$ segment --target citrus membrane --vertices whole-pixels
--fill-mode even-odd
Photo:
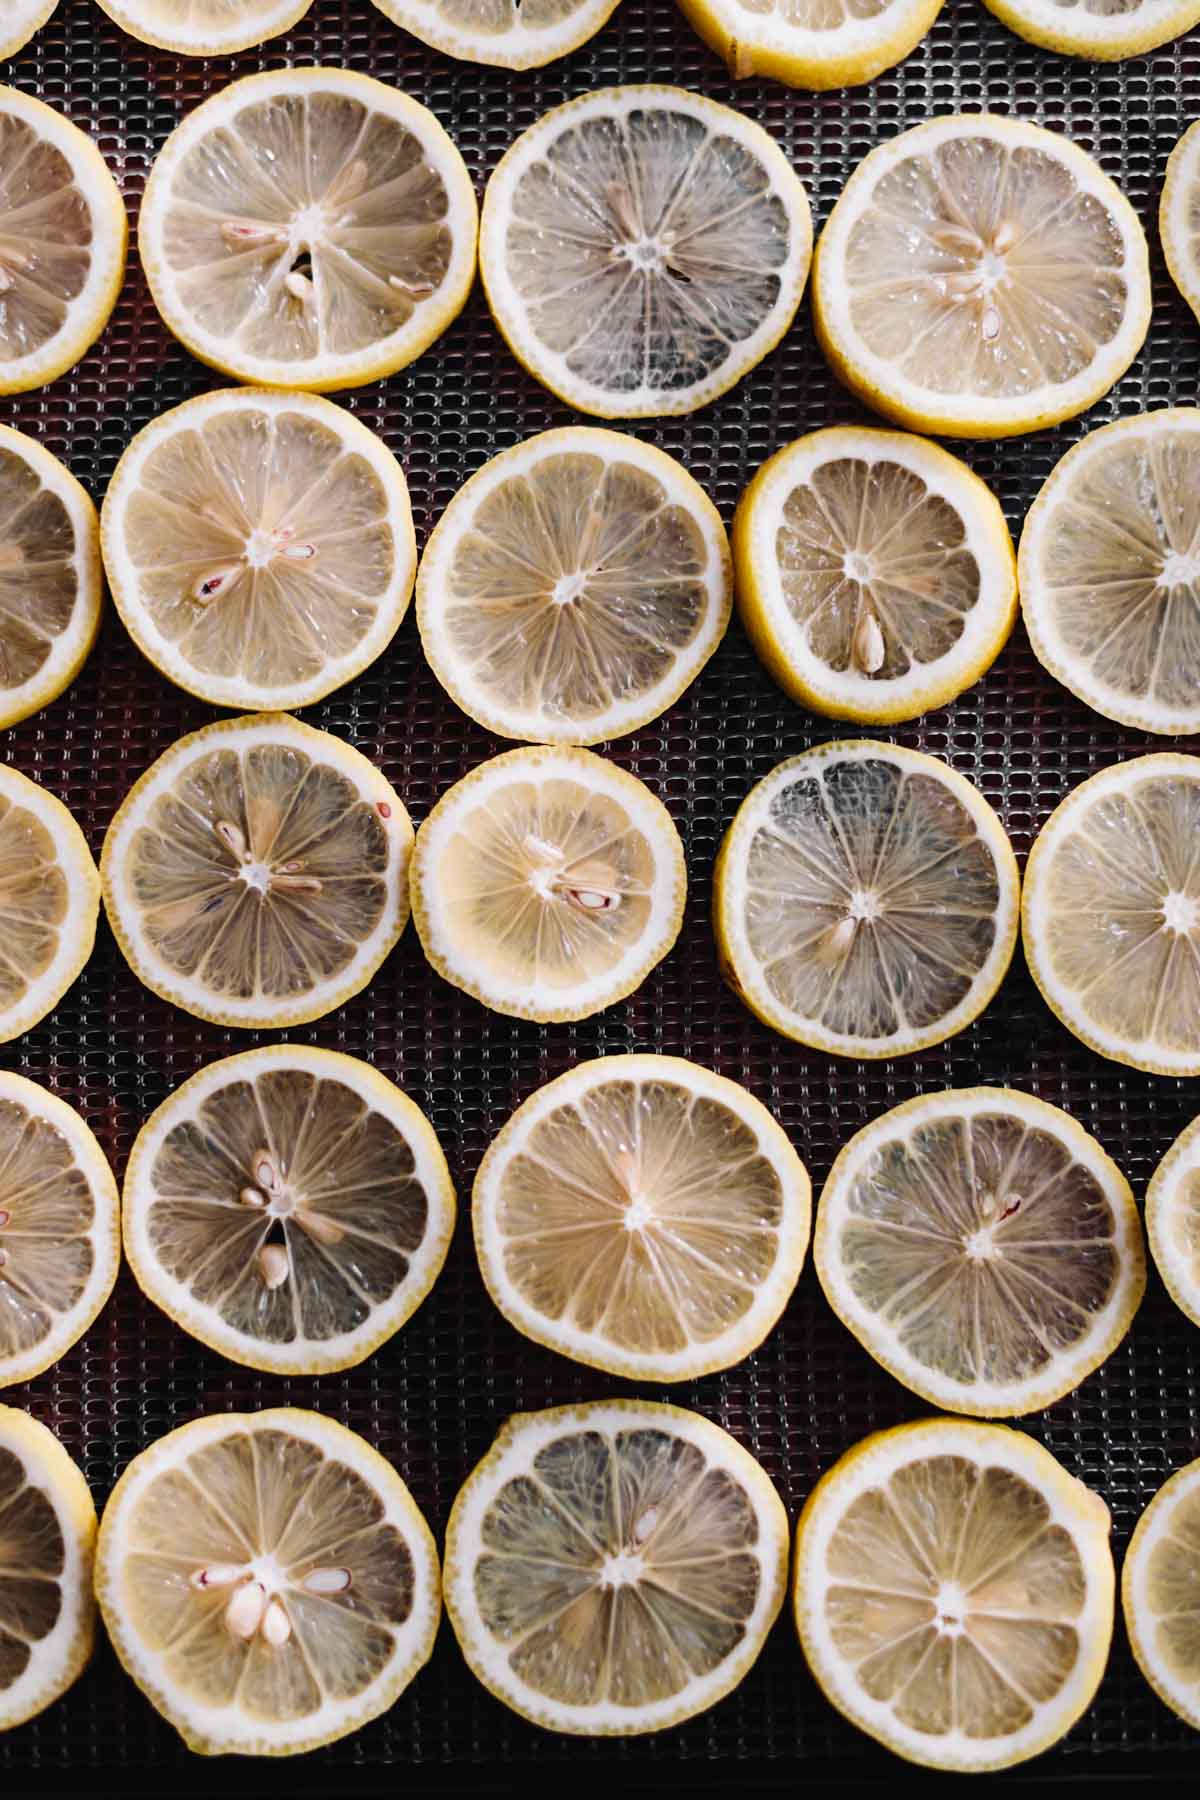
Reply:
[[[1123,1610],[1130,1643],[1141,1671],[1160,1698],[1193,1728],[1200,1728],[1200,1606],[1197,1594],[1197,1549],[1200,1544],[1200,1462],[1193,1462],[1171,1475],[1151,1500],[1136,1525],[1126,1555],[1122,1575]]]
[[[1145,1194],[1145,1216],[1147,1235],[1156,1266],[1172,1298],[1193,1323],[1200,1325],[1200,1120],[1193,1120],[1179,1135],[1156,1168]]]
[[[424,43],[445,54],[470,62],[511,69],[536,68],[575,51],[597,33],[614,11],[618,0],[374,0],[380,11]]]
[[[289,29],[304,16],[312,0],[97,0],[105,12],[128,34],[145,43],[183,55],[202,56],[225,55],[254,46]]]
[[[85,837],[66,807],[54,796],[7,765],[0,765],[0,1042],[7,1042],[31,1029],[55,1007],[80,974],[94,946],[100,896],[100,882]]]

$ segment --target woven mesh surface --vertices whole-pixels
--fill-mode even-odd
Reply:
[[[706,672],[668,716],[610,751],[665,799],[684,833],[691,883],[687,927],[676,950],[630,1001],[578,1026],[537,1027],[492,1015],[433,976],[411,929],[364,995],[295,1039],[350,1050],[400,1082],[434,1121],[464,1198],[483,1150],[519,1100],[579,1059],[642,1047],[693,1057],[747,1084],[783,1122],[819,1184],[848,1135],[898,1101],[950,1085],[1010,1082],[1067,1108],[1108,1148],[1138,1190],[1197,1104],[1187,1083],[1142,1076],[1091,1056],[1050,1017],[1018,959],[993,1007],[959,1038],[920,1057],[863,1065],[810,1054],[760,1027],[718,980],[708,919],[710,869],[720,835],[750,786],[784,756],[847,731],[809,718],[772,687],[736,625]],[[289,62],[341,62],[396,83],[431,106],[454,136],[479,186],[512,138],[551,105],[600,85],[650,79],[679,83],[741,106],[777,136],[808,186],[819,226],[855,164],[878,141],[935,113],[993,107],[1064,130],[1100,158],[1152,230],[1165,156],[1200,107],[1200,43],[1107,68],[1052,57],[1011,36],[974,0],[950,0],[929,38],[903,65],[861,90],[813,97],[759,81],[734,88],[668,0],[625,0],[607,28],[575,57],[525,77],[452,63],[399,32],[369,5],[316,0],[305,23],[263,50],[208,64],[173,59],[129,42],[89,0],[64,0],[53,20],[2,76],[65,111],[99,142],[134,211],[153,155],[181,114],[236,75]],[[488,1303],[464,1224],[436,1290],[400,1336],[357,1370],[320,1380],[276,1379],[227,1366],[160,1317],[125,1273],[95,1328],[51,1373],[3,1395],[52,1426],[85,1469],[99,1503],[137,1450],[197,1414],[290,1402],[336,1415],[394,1459],[439,1534],[458,1486],[509,1411],[622,1392],[622,1385],[531,1346]],[[653,1739],[581,1745],[527,1727],[472,1681],[445,1626],[431,1665],[386,1717],[283,1777],[339,1789],[343,1765],[358,1765],[356,1785],[395,1784],[384,1764],[421,1764],[447,1782],[517,1761],[651,1767],[656,1783],[703,1782],[706,1766],[798,1759],[804,1768],[885,1777],[898,1767],[837,1717],[813,1687],[786,1618],[743,1687],[708,1715]],[[759,1352],[733,1371],[654,1394],[697,1408],[738,1436],[777,1481],[793,1520],[819,1472],[865,1432],[928,1410],[879,1370],[834,1318],[808,1268],[783,1321]],[[205,1063],[260,1039],[202,1025],[140,988],[103,926],[90,966],[53,1016],[0,1057],[82,1109],[120,1172],[137,1126],[173,1087]],[[1077,1393],[1026,1426],[1110,1503],[1118,1550],[1162,1478],[1199,1452],[1200,1342],[1153,1277],[1131,1337]],[[460,321],[412,368],[347,400],[405,464],[421,539],[464,479],[499,448],[572,417],[520,371],[494,331],[478,288]],[[988,677],[954,704],[893,734],[963,770],[998,807],[1020,855],[1061,795],[1091,771],[1153,746],[1090,713],[1040,671],[1019,628]],[[213,717],[143,662],[110,612],[87,668],[62,700],[7,735],[3,756],[67,802],[95,849],[125,789],[176,737]],[[110,328],[82,365],[48,390],[0,402],[2,420],[39,436],[100,497],[120,451],[142,424],[215,381],[159,325],[135,260]],[[729,518],[748,476],[776,448],[811,427],[862,417],[816,352],[806,305],[782,346],[729,396],[696,417],[635,428],[683,460]],[[446,785],[501,746],[456,712],[424,665],[411,617],[379,664],[306,717],[351,741],[383,767],[419,823]],[[183,1787],[206,1777],[101,1648],[78,1686],[37,1721],[0,1739],[0,1771],[21,1787],[33,1771],[123,1766]],[[1154,251],[1155,313],[1148,345],[1115,392],[1083,421],[1004,446],[966,445],[967,458],[1000,494],[1014,531],[1051,465],[1088,425],[1197,396],[1200,336]],[[1143,1684],[1119,1632],[1098,1702],[1039,1770],[1064,1777],[1170,1767],[1195,1739]]]

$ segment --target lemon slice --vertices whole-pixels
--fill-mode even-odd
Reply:
[[[717,509],[683,467],[656,448],[599,428],[570,427],[545,433],[501,453],[469,479],[442,516],[425,549],[418,588],[418,616],[425,653],[437,677],[463,709],[495,734],[537,742],[590,744],[633,731],[671,706],[712,655],[727,625],[731,603],[730,553]]]
[[[97,0],[101,7],[123,30],[139,41],[183,55],[218,56],[230,54],[264,42],[295,25],[307,11],[312,0]]]
[[[61,801],[10,767],[0,765],[0,1042],[6,1042],[31,1029],[54,1008],[79,975],[92,952],[99,910],[100,884],[94,862],[80,829]]]
[[[1152,305],[1145,234],[1128,202],[1093,159],[1071,140],[1021,119],[980,113],[932,119],[874,148],[854,171],[824,229],[814,264],[813,310],[818,339],[836,375],[868,405],[915,430],[953,436],[998,437],[1038,430],[1086,410],[1122,376],[1145,339]]]
[[[635,418],[690,412],[730,389],[778,343],[794,317],[808,275],[812,237],[807,195],[778,144],[754,121],[701,95],[677,88],[645,85],[599,90],[552,110],[514,141],[488,181],[480,227],[480,271],[495,321],[521,364],[570,406],[605,417]]]
[[[267,714],[217,722],[179,740],[133,785],[114,817],[105,840],[101,868],[106,908],[114,934],[133,971],[151,990],[203,1019],[238,1026],[288,1026],[322,1016],[365,987],[399,936],[408,916],[407,878],[413,835],[404,805],[382,774],[353,747],[283,715]]]
[[[57,698],[79,672],[94,642],[101,614],[101,578],[98,525],[93,501],[66,468],[34,439],[0,425],[0,729],[14,725]]]
[[[440,1615],[439,1565],[432,1535],[401,1476],[368,1442],[324,1415],[297,1409],[280,1408],[196,1419],[159,1439],[126,1467],[103,1513],[97,1550],[96,1593],[110,1638],[126,1671],[195,1752],[287,1756],[342,1738],[391,1706],[430,1656]]]
[[[1200,120],[1183,133],[1168,159],[1159,212],[1160,237],[1168,270],[1180,292],[1200,322]],[[1200,18],[1200,4],[1194,9]]]
[[[984,0],[990,11],[1015,33],[1032,43],[1065,55],[1079,56],[1090,61],[1112,61],[1142,55],[1190,31],[1200,19],[1200,4],[1195,0]]]
[[[1147,1189],[1145,1199],[1145,1220],[1148,1239],[1157,1269],[1172,1298],[1194,1324],[1200,1325],[1200,1119],[1195,1120],[1178,1136],[1157,1167]]]
[[[843,427],[817,431],[780,450],[758,472],[740,500],[733,535],[739,606],[748,632],[770,673],[791,696],[816,712],[873,724],[897,723],[949,702],[983,675],[1005,643],[1016,615],[1017,587],[1012,540],[998,500],[967,466],[927,440],[887,431]]]
[[[1009,966],[1018,930],[1018,867],[1000,821],[977,788],[936,759],[898,746],[861,740],[826,744],[782,763],[746,797],[723,841],[714,875],[714,924],[725,979],[764,1022],[801,1043],[835,1054],[868,1058],[913,1053],[964,1029],[989,1003]]]
[[[444,1156],[428,1120],[400,1089],[362,1061],[323,1049],[277,1043],[213,1063],[179,1087],[144,1124],[130,1156],[123,1189],[123,1230],[128,1260],[143,1291],[185,1330],[236,1362],[273,1372],[313,1375],[357,1365],[402,1326],[426,1297],[444,1263],[454,1224],[454,1193]]]
[[[14,56],[48,20],[54,11],[59,0],[0,0],[0,61]]]
[[[91,1656],[96,1628],[92,1573],[96,1534],[96,1511],[84,1476],[50,1430],[20,1410],[0,1405],[0,1621],[0,1732],[19,1725],[44,1710],[74,1682]]]
[[[575,51],[593,37],[613,14],[618,0],[373,0],[381,12],[424,43],[452,57],[470,62],[519,70],[538,67]]]
[[[1193,849],[1200,829],[1200,757],[1162,754],[1137,758],[1098,772],[1072,791],[1044,824],[1027,863],[1022,923],[1025,955],[1043,998],[1065,1026],[1097,1053],[1155,1074],[1200,1075],[1200,872]]]
[[[679,834],[664,804],[637,778],[583,749],[536,747],[507,752],[477,767],[442,796],[420,830],[412,865],[412,911],[426,955],[441,976],[496,1011],[542,1022],[585,1018],[628,996],[671,949],[681,927],[687,877]]]
[[[691,1411],[656,1403],[610,1401],[513,1416],[462,1488],[452,1509],[446,1540],[445,1601],[465,1659],[482,1683],[517,1712],[550,1730],[598,1736],[634,1734],[671,1726],[706,1709],[734,1688],[755,1661],[784,1599],[788,1554],[788,1521],[773,1485],[758,1463],[723,1430]]]
[[[0,395],[45,386],[77,363],[105,329],[124,278],[128,225],[122,197],[98,149],[84,133],[41,101],[0,85]]]
[[[825,1295],[840,1319],[884,1368],[925,1399],[959,1413],[987,1416],[1016,1415],[1049,1406],[1079,1385],[1125,1337],[1145,1288],[1145,1259],[1140,1225],[1129,1184],[1098,1143],[1061,1110],[1013,1089],[975,1088],[920,1096],[891,1110],[858,1132],[839,1154],[821,1196],[813,1254]]]
[[[1034,1756],[1059,1740],[1089,1705],[1103,1676],[1113,1625],[1114,1581],[1107,1506],[1031,1438],[1008,1427],[935,1417],[876,1433],[856,1445],[822,1476],[804,1508],[797,1531],[794,1582],[795,1615],[806,1658],[827,1699],[847,1718],[898,1755],[928,1767],[965,1772],[1004,1768]]]
[[[159,417],[137,435],[122,457],[104,499],[102,535],[107,576],[121,616],[140,649],[173,681],[215,705],[276,709],[310,704],[354,677],[382,654],[407,610],[416,568],[415,540],[405,474],[381,441],[350,414],[317,396],[229,389],[201,395]]]
[[[621,1376],[659,1381],[688,1379],[736,1364],[758,1346],[779,1320],[799,1277],[809,1237],[811,1189],[807,1173],[782,1129],[758,1100],[738,1085],[680,1058],[643,1054],[605,1057],[576,1067],[538,1090],[509,1120],[484,1156],[473,1190],[475,1244],[488,1291],[507,1319],[527,1336],[582,1363]]]
[[[460,154],[431,112],[396,89],[356,72],[335,68],[295,68],[248,76],[218,91],[187,116],[164,145],[152,168],[141,207],[139,249],[152,295],[165,324],[195,356],[237,379],[291,389],[330,390],[379,380],[414,360],[444,331],[465,303],[475,270],[477,211],[473,188]]]
[[[702,38],[726,63],[735,80],[767,75],[798,88],[821,91],[866,83],[907,56],[926,35],[940,12],[943,0],[680,0],[682,11]]]
[[[1200,1728],[1200,1605],[1197,1598],[1197,1555],[1200,1548],[1200,1461],[1194,1461],[1169,1477],[1141,1515],[1130,1541],[1122,1572],[1123,1611],[1131,1646],[1142,1673],[1163,1702],[1194,1728]]]

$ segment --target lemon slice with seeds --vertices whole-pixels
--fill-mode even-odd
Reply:
[[[1196,121],[1181,137],[1169,156],[1159,210],[1160,237],[1167,268],[1180,292],[1200,322],[1200,121]]]
[[[397,939],[408,917],[407,878],[413,833],[405,807],[384,776],[353,747],[286,716],[267,714],[217,722],[179,740],[134,784],[115,815],[106,837],[101,866],[106,909],[115,937],[136,975],[156,993],[202,1018],[232,1026],[286,1026],[323,1016],[365,986]]]
[[[129,1463],[104,1510],[97,1550],[96,1593],[110,1638],[126,1671],[193,1750],[203,1754],[285,1755],[308,1751],[343,1737],[390,1707],[429,1658],[440,1615],[439,1565],[433,1537],[404,1482],[388,1461],[359,1436],[315,1412],[281,1408],[196,1419],[161,1438]]]
[[[493,1694],[544,1729],[598,1736],[634,1734],[672,1726],[714,1704],[737,1685],[757,1657],[784,1598],[788,1552],[787,1516],[771,1481],[753,1458],[720,1428],[694,1413],[668,1405],[612,1401],[513,1416],[455,1500],[447,1531],[444,1585],[447,1609],[468,1665]]]
[[[942,0],[679,0],[685,16],[708,45],[723,58],[735,80],[767,75],[799,88],[819,91],[866,83],[907,56],[926,35],[941,9]]]
[[[1113,61],[1144,54],[1190,31],[1200,19],[1200,4],[1195,0],[985,0],[985,4],[1004,24],[1027,41],[1059,53],[1085,58],[1090,61]]]
[[[1147,1189],[1145,1200],[1145,1217],[1148,1240],[1158,1271],[1172,1298],[1193,1323],[1200,1325],[1200,1119],[1195,1120],[1178,1136],[1157,1167]]]
[[[14,56],[50,18],[59,0],[0,0],[0,61]]]
[[[1130,1643],[1141,1671],[1160,1699],[1192,1727],[1200,1730],[1200,1606],[1197,1594],[1197,1557],[1200,1552],[1200,1461],[1195,1461],[1173,1474],[1156,1493],[1138,1521],[1129,1544],[1122,1573],[1123,1610]]]
[[[687,877],[680,837],[666,808],[638,778],[582,749],[537,747],[510,751],[477,767],[442,796],[420,830],[412,865],[412,910],[426,955],[444,978],[498,1012],[545,1022],[584,1018],[628,996],[671,948],[682,924]]]
[[[52,795],[10,767],[0,766],[0,1042],[8,1041],[31,1029],[56,1006],[86,964],[94,945],[100,895],[100,881],[84,836],[65,806]]]
[[[411,362],[449,325],[466,300],[475,271],[477,214],[474,192],[461,156],[431,112],[399,91],[356,72],[334,68],[297,68],[247,76],[217,92],[187,116],[164,145],[153,165],[141,209],[138,244],[151,293],[165,323],[194,355],[238,379],[276,387],[327,390],[379,380]]]
[[[380,11],[424,43],[448,55],[470,62],[518,70],[541,66],[577,50],[599,31],[616,8],[617,0],[374,0]]]
[[[434,672],[460,706],[490,730],[505,736],[549,743],[594,743],[635,730],[670,707],[713,654],[728,622],[732,597],[728,545],[716,508],[684,468],[658,449],[603,429],[570,427],[545,433],[499,454],[460,489],[431,535],[422,560],[417,603],[423,646]]]
[[[481,220],[480,271],[495,321],[521,364],[570,406],[599,416],[631,418],[690,412],[728,390],[776,345],[796,315],[811,257],[811,221],[806,193],[779,146],[752,120],[703,96],[674,87],[632,86],[589,93],[549,112],[512,144],[488,181]]]
[[[117,608],[140,649],[173,681],[211,703],[272,710],[309,704],[356,676],[383,652],[407,610],[417,561],[405,474],[381,441],[352,415],[316,396],[234,390],[201,395],[157,418],[126,449],[105,495],[102,527],[105,564]]]
[[[485,1283],[504,1316],[526,1335],[587,1365],[626,1377],[660,1381],[687,1379],[739,1363],[777,1323],[799,1277],[810,1231],[810,1186],[807,1173],[783,1131],[759,1101],[738,1085],[680,1058],[643,1054],[607,1057],[577,1067],[541,1088],[510,1119],[487,1151],[476,1178],[473,1205],[475,1239]]]
[[[1083,412],[1112,387],[1141,347],[1149,324],[1151,299],[1146,241],[1133,208],[1095,161],[1071,140],[1022,119],[980,113],[932,119],[874,148],[852,174],[822,234],[814,265],[813,311],[817,335],[836,375],[867,404],[915,430],[949,436],[1000,437],[1040,429]]]
[[[124,31],[141,42],[186,56],[223,56],[257,45],[295,25],[307,11],[312,0],[97,0],[101,7]]]
[[[808,1499],[797,1529],[793,1587],[796,1619],[807,1662],[829,1701],[852,1722],[900,1756],[927,1767],[967,1773],[1009,1767],[1056,1744],[1087,1708],[1102,1679],[1113,1629],[1114,1579],[1107,1506],[1031,1438],[1008,1427],[936,1417],[876,1433],[853,1447],[822,1477]]]
[[[966,1027],[992,999],[1009,965],[1017,934],[1019,885],[1018,867],[1000,821],[978,789],[937,759],[900,747],[863,740],[826,744],[780,764],[743,802],[723,841],[714,875],[714,923],[725,979],[767,1025],[798,1041],[837,1055],[877,1057],[916,1052]]]

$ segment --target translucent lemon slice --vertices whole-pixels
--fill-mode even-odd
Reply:
[[[303,17],[312,0],[97,0],[105,12],[127,33],[140,41],[187,56],[222,56],[254,46],[290,28]]]
[[[52,1010],[77,978],[92,952],[99,909],[100,881],[82,830],[59,800],[9,766],[0,766],[0,1043],[26,1033]]]
[[[680,0],[682,10],[703,39],[724,59],[736,80],[767,75],[799,88],[821,91],[866,83],[907,56],[926,35],[941,9],[942,0]]]
[[[373,0],[381,12],[432,48],[465,61],[518,70],[538,67],[577,50],[598,32],[614,11],[618,0]]]
[[[1200,1460],[1174,1473],[1154,1496],[1134,1528],[1122,1571],[1123,1610],[1131,1647],[1144,1676],[1161,1699],[1194,1729],[1200,1728],[1200,1601],[1197,1590],[1197,1559],[1200,1552]]]
[[[1094,61],[1113,61],[1144,54],[1190,31],[1200,19],[1200,4],[1195,0],[984,0],[992,12],[1023,39],[1053,51]]]
[[[1180,292],[1200,322],[1200,121],[1196,121],[1182,136],[1169,157],[1159,211],[1160,234],[1164,256],[1169,272]],[[1193,9],[1200,17],[1200,4]]]
[[[15,55],[47,21],[54,11],[59,0],[0,0],[0,62]]]
[[[1145,1199],[1145,1223],[1150,1246],[1158,1271],[1173,1299],[1194,1324],[1200,1325],[1200,1119],[1195,1120],[1180,1134],[1157,1167],[1147,1189]]]

